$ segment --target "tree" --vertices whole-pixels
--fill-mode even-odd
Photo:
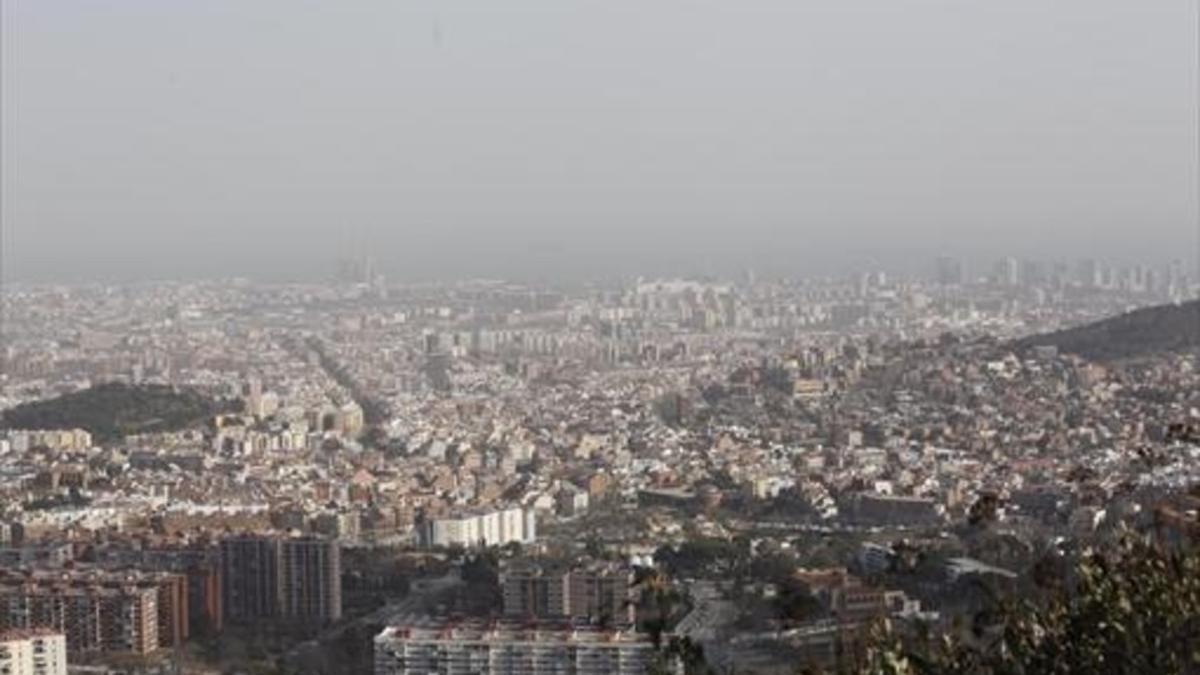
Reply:
[[[601,559],[605,557],[606,551],[603,542],[596,531],[593,529],[586,534],[584,542],[584,551],[587,556],[594,559]]]
[[[821,613],[823,605],[812,593],[807,584],[795,578],[789,578],[781,582],[775,600],[775,607],[779,618],[788,623],[795,624],[809,620]]]
[[[654,660],[647,669],[648,675],[678,675],[682,669],[682,675],[709,675],[713,672],[706,660],[703,647],[688,637],[672,637],[667,644],[658,649]]]
[[[679,595],[665,574],[655,569],[642,569],[638,571],[633,585],[638,589],[637,616],[641,628],[648,633],[656,649],[662,648],[662,639],[680,601]]]
[[[382,428],[378,426],[370,426],[359,436],[359,441],[364,447],[377,449],[386,447],[389,440],[387,432]]]
[[[970,630],[961,635],[926,636],[904,639],[885,623],[878,627],[861,672],[901,675],[1002,674],[1020,675],[1039,673],[1069,674],[1144,673],[1179,674],[1200,672],[1200,553],[1169,550],[1127,533],[1110,552],[1086,552],[1075,566],[1072,582],[1051,591],[1048,599],[1008,601],[977,617]]]
[[[994,493],[983,493],[971,506],[968,513],[968,522],[972,527],[985,528],[997,522],[1001,504],[999,499]]]
[[[481,615],[493,613],[502,603],[499,581],[499,556],[495,550],[489,549],[467,557],[461,568],[461,575],[464,585],[460,590],[460,600],[465,610],[472,615]]]
[[[663,566],[676,577],[699,576],[706,573],[719,574],[726,576],[732,575],[746,564],[749,558],[748,541],[735,541],[706,537],[697,537],[684,542],[677,550],[667,546],[661,547],[655,554],[655,561]]]

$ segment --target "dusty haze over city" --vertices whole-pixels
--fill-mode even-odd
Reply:
[[[592,278],[634,274],[827,273],[871,265],[909,270],[943,254],[990,260],[998,255],[1194,262],[1197,249],[1197,31],[1194,0],[1038,2],[763,0],[747,4],[711,1],[412,0],[404,2],[21,2],[3,2],[3,277],[12,280],[125,280],[238,275],[269,279],[326,279],[339,258],[369,252],[395,281],[488,276],[522,279]]]

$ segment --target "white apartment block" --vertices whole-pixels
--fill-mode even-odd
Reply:
[[[44,630],[22,630],[0,634],[0,675],[67,675],[66,639],[62,633]]]
[[[501,546],[511,543],[532,544],[536,539],[536,518],[534,512],[517,507],[499,510],[467,513],[445,517],[429,518],[422,522],[418,528],[418,540],[421,545],[427,547],[450,547],[455,546],[469,548],[480,546]]]
[[[563,625],[549,626],[504,622],[450,622],[426,618],[416,618],[385,629],[374,640],[375,675],[602,675],[644,675],[654,656],[653,646],[646,635],[624,631],[607,631]]]

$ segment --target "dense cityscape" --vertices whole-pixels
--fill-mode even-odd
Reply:
[[[0,675],[1200,675],[1200,1],[637,0],[254,0],[0,0]]]
[[[1179,546],[1196,539],[1200,498],[1200,286],[1191,267],[1004,259],[979,271],[954,258],[933,259],[921,276],[875,271],[832,278],[635,279],[606,285],[537,286],[490,280],[419,284],[390,283],[369,256],[341,261],[330,282],[270,285],[246,280],[74,285],[9,284],[4,288],[0,396],[0,673],[573,673],[791,673],[847,670],[862,662],[884,624],[896,635],[960,633],[1000,598],[1033,597],[1091,548],[1137,531]]]

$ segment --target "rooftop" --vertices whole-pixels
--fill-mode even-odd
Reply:
[[[377,642],[400,640],[427,642],[453,641],[458,642],[485,642],[563,643],[604,645],[611,644],[650,644],[650,636],[640,633],[622,630],[605,630],[594,627],[561,622],[531,622],[506,620],[448,619],[425,616],[402,616],[392,625],[384,629],[376,638]]]

